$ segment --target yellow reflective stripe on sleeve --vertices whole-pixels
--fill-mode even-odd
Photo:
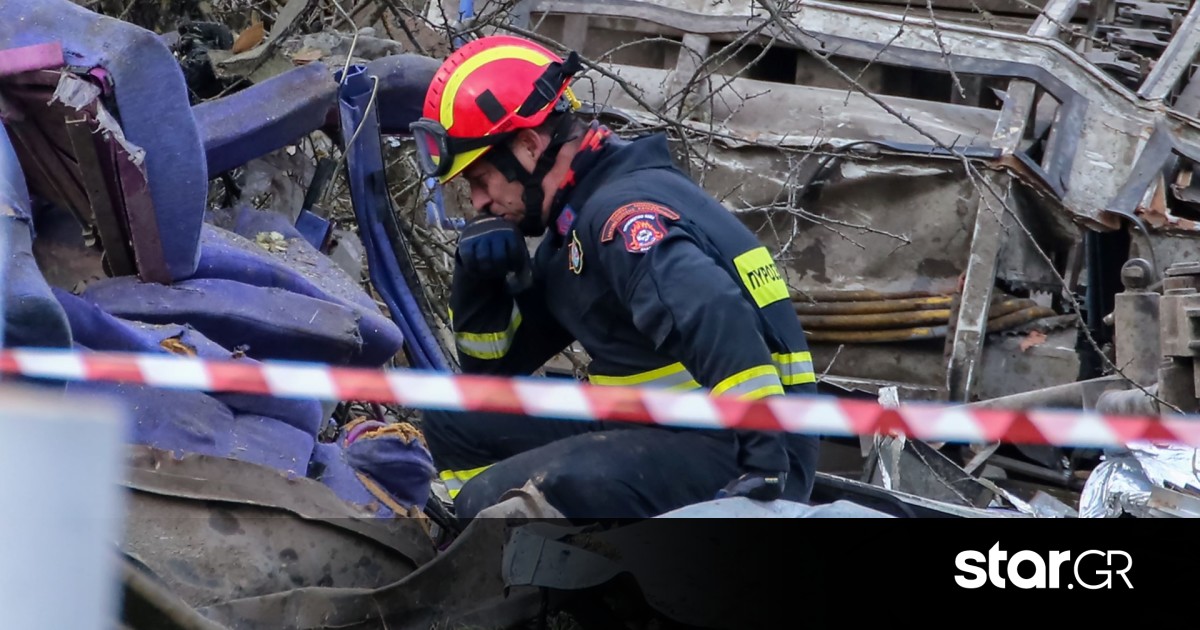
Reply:
[[[783,354],[774,352],[771,358],[775,361],[782,385],[787,386],[811,383],[815,383],[817,379],[813,370],[812,357],[809,351]]]
[[[522,321],[521,314],[515,303],[508,327],[505,331],[493,333],[455,333],[456,346],[463,353],[474,358],[484,360],[492,360],[501,358],[506,355],[512,345],[515,334]]]
[[[520,46],[499,46],[488,50],[484,51],[466,60],[452,72],[445,85],[440,106],[440,122],[445,129],[449,131],[452,127],[454,122],[454,109],[457,94],[462,84],[470,75],[483,66],[501,59],[518,59],[537,65],[548,65],[552,60],[536,51]]]
[[[759,247],[735,257],[733,261],[744,284],[751,294],[756,304],[761,308],[780,300],[789,299],[789,291],[778,271],[776,264],[766,247]]]
[[[680,390],[699,389],[700,385],[681,363],[675,363],[654,370],[625,376],[608,376],[596,374],[589,375],[589,382],[594,385],[609,386],[646,386],[659,387],[674,390]]]
[[[747,399],[761,398],[768,395],[784,393],[777,369],[774,365],[760,365],[737,373],[721,381],[712,391],[712,395],[717,396],[727,394]]]
[[[444,483],[451,498],[454,499],[467,481],[488,469],[489,465],[478,468],[458,471],[454,470],[446,470],[439,473],[439,477]]]

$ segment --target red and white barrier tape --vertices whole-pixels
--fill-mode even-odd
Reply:
[[[540,417],[588,421],[619,421],[682,427],[743,429],[849,437],[879,433],[900,433],[922,441],[971,442],[996,441],[1088,447],[1116,446],[1145,441],[1200,447],[1200,418],[1103,416],[1083,411],[1014,411],[995,409],[973,409],[927,404],[905,404],[893,410],[868,401],[811,396],[776,397],[752,402],[694,392],[586,385],[575,381],[543,378],[508,378],[401,370],[376,370],[287,362],[208,361],[179,355],[100,353],[37,349],[0,350],[0,372],[56,380],[125,382],[192,391],[242,393],[335,401],[348,400],[398,404],[413,408],[514,413]]]

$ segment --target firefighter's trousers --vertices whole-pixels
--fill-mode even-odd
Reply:
[[[439,472],[454,496],[456,517],[468,521],[481,510],[497,503],[502,494],[532,481],[555,508],[572,521],[614,518],[647,518],[694,503],[712,500],[718,491],[738,475],[736,434],[728,431],[679,429],[617,423],[546,419],[495,413],[429,411],[424,414],[423,429]]]

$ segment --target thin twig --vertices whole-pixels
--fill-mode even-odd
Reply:
[[[940,27],[935,13],[933,7],[932,0],[926,0],[926,3],[935,37],[939,49],[943,60],[955,86],[958,90],[960,97],[966,100],[966,93],[951,63],[949,54],[943,41]]]
[[[821,375],[820,380],[824,381],[834,365],[845,345],[840,343],[834,355],[831,359],[829,363],[824,370]]]

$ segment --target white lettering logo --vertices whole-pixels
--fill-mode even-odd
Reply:
[[[1090,590],[1114,588],[1114,577],[1120,577],[1128,589],[1134,588],[1127,574],[1132,567],[1132,557],[1127,552],[1115,550],[1086,550],[1072,560],[1070,551],[1050,551],[1048,557],[1030,550],[1017,551],[1010,556],[996,542],[985,555],[982,551],[968,550],[956,554],[955,565],[960,573],[954,576],[955,581],[961,588],[978,589],[989,583],[1004,590],[1009,584],[1018,589],[1057,589],[1063,586],[1061,575],[1063,565],[1068,565],[1067,581],[1065,587],[1072,590],[1076,584]]]

